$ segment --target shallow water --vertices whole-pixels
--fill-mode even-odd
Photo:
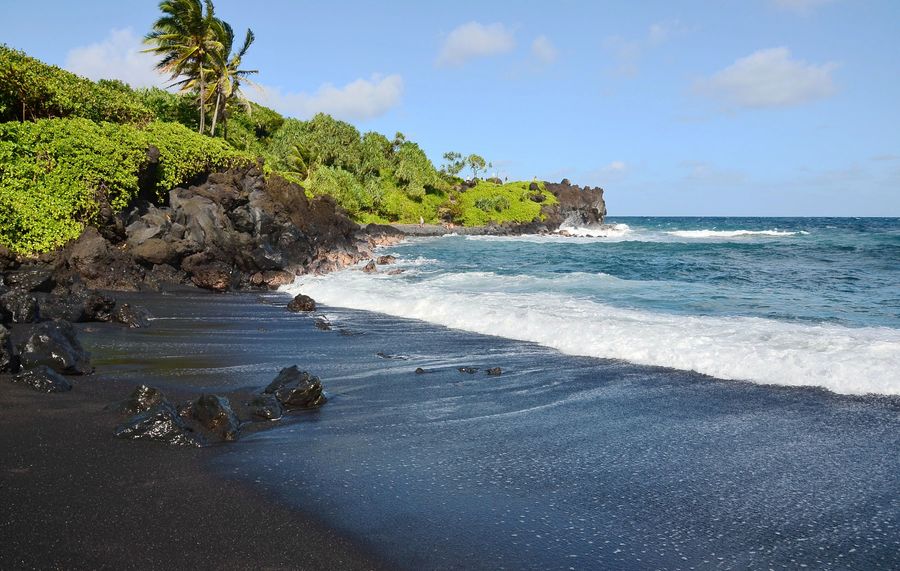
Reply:
[[[895,397],[848,397],[814,389],[778,387],[718,380],[693,373],[562,354],[541,345],[455,331],[425,323],[359,311],[324,307],[335,328],[330,333],[314,330],[311,318],[284,312],[285,296],[264,296],[277,305],[260,305],[254,296],[181,295],[149,299],[158,318],[150,329],[117,336],[105,329],[86,336],[102,372],[156,384],[201,387],[264,386],[281,367],[296,363],[321,376],[332,398],[319,412],[297,415],[284,425],[221,448],[212,467],[226,477],[241,479],[319,518],[405,569],[767,569],[771,568],[894,569],[900,565],[900,404]],[[503,367],[500,378],[484,375],[487,366]],[[462,365],[481,368],[474,376],[456,371]],[[431,371],[417,376],[416,366]]]

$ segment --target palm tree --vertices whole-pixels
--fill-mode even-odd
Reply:
[[[214,92],[214,100],[213,117],[210,132],[214,137],[217,119],[221,114],[223,127],[223,137],[227,137],[227,105],[229,101],[235,101],[242,105],[249,114],[251,109],[249,102],[241,90],[241,82],[253,85],[247,76],[258,73],[258,70],[245,70],[241,68],[242,59],[255,39],[252,30],[248,29],[242,47],[236,53],[232,53],[234,34],[231,26],[224,22],[217,29],[221,35],[219,40],[223,47],[221,54],[228,57],[217,58],[214,70],[216,77]]]
[[[206,90],[206,75],[211,65],[211,60],[224,50],[220,40],[222,35],[216,32],[223,23],[215,17],[212,0],[181,0],[163,0],[159,6],[164,15],[155,22],[151,32],[146,36],[144,42],[152,46],[144,51],[162,56],[156,67],[161,71],[169,73],[172,81],[184,75],[185,79],[173,84],[180,87],[182,91],[188,91],[196,85],[198,92],[199,122],[199,132],[203,133],[205,129],[205,107],[208,97]]]

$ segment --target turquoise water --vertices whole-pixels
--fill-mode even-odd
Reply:
[[[415,239],[390,250],[401,258],[400,275],[366,275],[353,269],[326,277],[301,279],[290,289],[307,293],[327,304],[412,318],[469,331],[534,342],[572,354],[691,370],[721,378],[787,385],[821,386],[840,393],[900,394],[900,219],[796,218],[610,218],[610,229],[569,229],[583,237],[547,236],[495,237],[467,236]]]

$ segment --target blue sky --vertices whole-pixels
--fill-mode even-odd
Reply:
[[[900,216],[900,2],[893,0],[784,0],[481,2],[324,2],[216,0],[217,13],[240,32],[250,26],[258,37],[244,63],[260,70],[258,81],[266,89],[253,97],[287,114],[303,118],[320,109],[355,123],[362,131],[401,132],[421,144],[437,164],[443,151],[477,152],[493,162],[499,175],[515,179],[570,179],[576,183],[604,186],[611,215],[775,215]],[[158,81],[146,56],[137,53],[140,39],[158,15],[156,1],[27,2],[0,0],[4,21],[2,41],[42,59],[91,77],[114,76],[142,85]]]

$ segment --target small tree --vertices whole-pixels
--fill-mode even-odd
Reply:
[[[447,152],[442,155],[446,163],[441,168],[441,172],[452,177],[457,177],[466,164],[466,160],[461,153],[455,152]]]
[[[478,178],[478,173],[485,170],[487,167],[487,163],[484,158],[476,154],[472,154],[467,157],[466,162],[472,171],[474,180]]]

